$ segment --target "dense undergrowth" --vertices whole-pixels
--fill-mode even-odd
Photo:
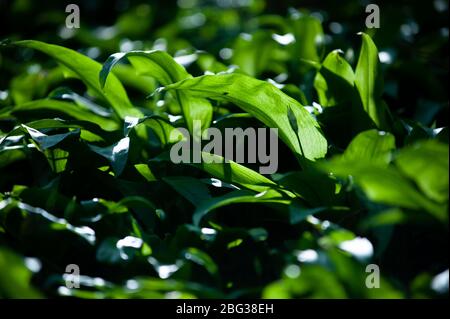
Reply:
[[[141,4],[127,9],[111,27],[83,27],[76,31],[60,28],[59,37],[41,34],[25,41],[28,29],[5,35],[0,52],[1,73],[0,128],[0,297],[73,296],[83,298],[237,298],[241,297],[288,298],[399,298],[448,296],[448,144],[446,76],[448,64],[434,66],[433,57],[446,57],[448,36],[415,42],[397,30],[407,22],[382,19],[386,28],[366,30],[363,23],[335,24],[330,33],[327,10],[311,11],[291,9],[280,14],[263,8],[261,1],[250,1],[240,7],[190,6],[188,1],[181,1],[183,7],[163,22],[156,20],[158,5]],[[252,164],[225,163],[173,164],[168,156],[177,128],[193,129],[193,120],[200,120],[203,128],[270,127],[279,129],[278,173],[262,176]],[[80,289],[67,289],[66,266],[78,264],[81,275]],[[379,266],[380,288],[367,288],[367,275],[374,275],[368,264]],[[361,6],[353,10],[355,16],[365,11]],[[409,56],[415,49],[426,57]],[[413,41],[417,46],[404,48]]]

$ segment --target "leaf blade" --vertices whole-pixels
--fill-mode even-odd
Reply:
[[[207,75],[185,80],[166,86],[164,90],[187,90],[199,96],[220,100],[226,100],[235,104],[247,112],[251,114],[270,128],[278,128],[282,140],[296,153],[305,157],[310,160],[314,160],[322,157],[326,154],[327,148],[327,142],[319,130],[319,126],[317,122],[303,107],[300,103],[285,94],[271,84],[263,81],[257,80],[241,74],[221,74],[219,75]],[[289,120],[293,115],[296,118],[299,131],[294,133]],[[291,108],[292,114],[288,119],[288,109]]]
[[[128,115],[140,115],[139,111],[133,107],[120,81],[113,75],[112,75],[105,88],[102,90],[98,82],[98,74],[101,69],[101,65],[97,62],[73,50],[60,46],[32,40],[15,41],[15,45],[37,50],[50,56],[75,74],[85,83],[87,87],[91,89],[98,95],[106,100],[120,117],[123,118]]]

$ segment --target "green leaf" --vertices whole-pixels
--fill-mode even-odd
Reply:
[[[127,87],[131,87],[145,94],[153,91],[157,88],[155,79],[148,76],[138,75],[136,70],[132,66],[123,64],[119,64],[114,66],[113,72],[123,85]]]
[[[99,86],[98,75],[101,69],[101,65],[97,62],[77,52],[67,48],[38,41],[29,40],[15,42],[14,44],[20,46],[38,50],[50,56],[75,74],[79,79],[85,83],[87,87],[109,103],[119,117],[124,118],[128,115],[140,116],[140,112],[132,105],[120,81],[113,75],[110,78],[103,89]]]
[[[50,70],[41,70],[36,73],[23,73],[12,79],[10,83],[10,94],[15,104],[22,104],[38,98],[44,97],[48,89],[64,79],[63,71],[61,67],[56,67]]]
[[[270,188],[274,188],[278,186],[274,182],[253,170],[230,160],[226,162],[223,157],[213,154],[202,152],[203,163],[199,164],[191,164],[207,172],[218,179],[243,186],[248,189],[260,192],[268,190]]]
[[[202,152],[203,163],[198,164],[194,163],[188,164],[202,170],[217,178],[218,180],[233,184],[233,189],[237,189],[236,185],[240,185],[249,190],[252,190],[256,192],[262,192],[270,190],[276,191],[289,197],[294,197],[296,196],[287,190],[282,189],[275,183],[266,177],[251,169],[230,160],[225,162],[225,158],[218,155]],[[169,153],[165,153],[151,160],[152,161],[170,161]]]
[[[74,136],[79,136],[81,130],[77,129],[66,133],[50,135],[45,134],[35,129],[22,124],[22,126],[36,143],[38,144],[41,150],[45,150],[52,147],[56,145],[65,139]]]
[[[153,116],[142,117],[144,118],[128,117],[125,118],[124,129],[124,135],[128,137],[130,130],[142,124],[152,129],[159,139],[163,147],[169,145],[176,143],[185,137],[179,130],[174,127],[166,120],[159,116]]]
[[[100,126],[94,123],[86,121],[74,120],[50,119],[44,119],[40,120],[28,122],[25,125],[34,129],[39,130],[45,130],[48,132],[54,129],[59,129],[63,128],[68,129],[81,129],[81,137],[85,140],[92,142],[102,142],[106,139],[111,139],[115,137],[115,133],[111,132],[106,132],[101,129]],[[22,126],[19,126],[9,132],[5,137],[12,136],[17,136],[22,135],[26,133]],[[0,138],[0,145],[4,143],[4,138]]]
[[[381,97],[383,92],[383,79],[379,63],[378,51],[376,46],[370,36],[364,33],[361,33],[362,39],[362,44],[360,53],[355,73],[355,84],[361,98],[362,104],[364,109],[379,129],[387,130],[387,111],[385,105],[382,101]]]
[[[310,160],[314,160],[323,157],[327,151],[327,141],[320,132],[318,123],[315,120],[297,101],[288,96],[271,84],[240,74],[221,74],[219,75],[207,75],[185,80],[165,87],[165,90],[176,90],[180,91],[187,90],[197,96],[219,100],[225,100],[235,104],[258,119],[270,128],[277,128],[281,138],[291,149],[295,153],[303,156]],[[296,133],[292,128],[287,114],[290,107],[294,115],[290,115],[296,117],[299,129]]]
[[[416,182],[419,188],[429,197],[441,203],[448,201],[449,191],[449,180],[448,176],[449,166],[449,150],[448,145],[432,140],[418,142],[401,150],[397,155],[395,159],[395,163],[403,173]]]
[[[322,172],[310,169],[297,172],[289,173],[282,177],[278,182],[281,185],[294,192],[303,199],[307,201],[310,205],[314,206],[332,205],[335,199],[335,194],[336,190],[335,181]]]
[[[299,128],[298,126],[298,122],[296,117],[290,106],[288,108],[288,112],[287,114],[290,126],[294,132],[298,132]]]
[[[166,52],[154,50],[156,51],[133,51],[125,53],[117,53],[110,56],[105,62],[99,75],[100,85],[103,87],[113,67],[122,59],[127,58],[136,70],[138,74],[150,76],[154,78],[163,85],[168,85],[191,77],[183,67],[179,64],[169,55]],[[201,122],[202,129],[209,127],[212,117],[212,106],[206,99],[196,98],[185,92],[177,92],[175,97],[181,108],[188,128],[193,133],[193,121],[197,120]]]
[[[93,145],[88,145],[91,150],[107,159],[111,164],[116,176],[120,175],[125,167],[127,161],[130,142],[130,137],[125,137],[116,143],[112,145],[105,147],[101,147]]]
[[[42,117],[48,116],[48,112],[54,112],[63,116],[79,120],[91,122],[97,124],[105,130],[110,131],[118,129],[119,127],[118,123],[112,119],[95,114],[72,103],[49,99],[41,99],[14,106],[14,107],[0,111],[0,118],[9,118],[13,116],[20,118],[27,117],[37,117],[38,113]]]
[[[395,137],[391,134],[383,131],[369,130],[360,133],[353,139],[345,151],[342,157],[344,161],[354,161],[369,162],[373,164],[386,165],[391,161],[392,155],[392,151],[395,150]]]
[[[289,220],[291,224],[297,224],[305,220],[310,216],[314,216],[313,215],[327,210],[327,207],[321,207],[309,208],[304,206],[301,202],[297,200],[293,200],[289,206]]]
[[[44,153],[48,161],[51,168],[55,173],[59,173],[64,171],[66,167],[69,155],[69,152],[66,151],[61,149],[48,149],[44,151]]]
[[[150,182],[155,181],[157,180],[150,169],[147,164],[136,164],[134,165],[136,169],[146,180]]]
[[[175,189],[179,193],[182,195],[196,207],[202,201],[212,198],[206,185],[199,180],[191,177],[185,176],[172,176],[170,177],[164,177],[163,180]]]
[[[48,97],[53,99],[57,99],[73,101],[77,105],[81,108],[91,111],[93,113],[105,118],[110,117],[112,112],[110,110],[100,106],[88,99],[74,92],[68,88],[62,87],[56,89],[50,93]]]
[[[21,124],[22,128],[26,131],[39,147],[39,150],[43,152],[46,157],[49,164],[51,168],[55,173],[59,173],[65,170],[69,155],[67,151],[59,148],[55,148],[56,145],[68,138],[75,137],[78,139],[80,136],[80,129],[78,128],[72,131],[65,133],[49,135],[43,133],[38,130],[28,126]]]
[[[387,166],[391,161],[392,153],[395,148],[395,138],[392,134],[370,130],[361,133],[354,138],[342,156],[336,156],[328,163],[319,164],[343,179],[351,176],[356,184],[360,186],[369,198],[376,202],[396,206],[414,209],[424,209],[440,219],[446,219],[445,207],[429,199],[418,191],[410,181],[392,166]],[[416,181],[423,192],[434,199],[439,198],[443,201],[448,191],[448,179],[441,178],[448,175],[448,150],[445,146],[431,140],[431,144],[423,148],[415,146],[409,147],[399,153],[396,163],[407,176]]]
[[[432,201],[418,191],[411,182],[393,167],[389,166],[385,167],[368,162],[356,161],[344,161],[337,157],[328,163],[322,163],[321,166],[328,172],[330,172],[339,177],[344,178],[351,176],[354,183],[361,187],[361,188],[369,199],[375,202],[393,206],[396,206],[418,210],[424,210],[441,220],[446,220],[448,217],[445,207]]]
[[[173,59],[170,55],[163,51],[153,50],[155,51],[132,51],[112,54],[105,62],[99,74],[100,87],[104,87],[107,79],[110,75],[111,71],[114,66],[125,58],[127,58],[134,67],[137,73],[143,75],[147,75],[155,78],[159,82],[164,85],[177,82],[186,78],[190,76],[189,75],[186,70]]]
[[[290,203],[290,200],[285,199],[281,196],[279,192],[273,190],[269,190],[259,193],[255,193],[250,191],[244,190],[237,190],[222,196],[212,198],[208,200],[204,201],[198,205],[193,215],[193,225],[199,226],[204,216],[213,210],[227,205],[241,203],[274,203],[278,204],[287,205]]]
[[[351,102],[354,97],[356,92],[354,87],[355,75],[350,65],[342,56],[342,50],[335,50],[329,53],[323,62],[321,67],[314,80],[314,86],[318,95],[320,105],[325,107],[338,105],[347,102]]]

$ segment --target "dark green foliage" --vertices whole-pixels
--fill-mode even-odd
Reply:
[[[432,18],[443,33],[445,12],[430,12],[418,2],[412,6],[413,17],[403,5],[382,7],[382,29],[364,30],[365,8],[356,1],[334,2],[308,10],[288,8],[293,3],[253,1],[222,7],[201,1],[179,1],[180,7],[135,1],[120,12],[111,12],[111,3],[93,2],[92,9],[82,2],[82,28],[69,35],[63,26],[58,35],[54,31],[64,23],[64,11],[50,1],[47,8],[52,34],[42,24],[35,34],[29,24],[17,29],[9,26],[0,53],[0,297],[25,298],[64,296],[91,298],[431,298],[449,296],[436,282],[436,275],[448,270],[448,178],[449,160],[447,74],[448,37],[429,27]],[[181,139],[180,127],[193,131],[194,120],[202,120],[202,128],[267,127],[279,129],[279,160],[278,173],[264,176],[251,164],[228,162],[218,155],[203,153],[204,158],[215,159],[215,163],[174,164],[169,157],[170,147]],[[68,264],[79,265],[82,277],[80,289],[65,288],[65,272]],[[26,16],[37,9],[34,1],[12,1],[7,6],[12,16]],[[381,276],[379,289],[366,288],[367,264],[378,264]],[[94,13],[106,9],[115,20],[97,21]]]

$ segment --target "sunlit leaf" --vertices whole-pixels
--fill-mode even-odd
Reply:
[[[33,40],[17,41],[15,45],[34,49],[42,52],[50,56],[61,64],[71,70],[79,79],[85,83],[87,87],[95,92],[98,96],[103,98],[109,103],[116,113],[122,118],[128,115],[135,116],[141,113],[133,107],[122,85],[113,74],[102,90],[98,81],[98,75],[101,69],[101,65],[97,62],[75,51],[64,47]]]
[[[416,143],[401,150],[397,155],[395,159],[395,163],[405,174],[416,182],[419,187],[426,195],[435,200],[441,202],[448,201],[449,187],[448,171],[449,167],[449,149],[447,145],[431,140]]]
[[[258,119],[270,128],[277,128],[281,138],[294,152],[311,160],[323,157],[327,150],[327,142],[319,130],[319,125],[303,107],[295,100],[291,98],[269,83],[261,81],[239,74],[225,74],[221,75],[207,75],[185,80],[178,83],[166,86],[166,90],[188,91],[198,96],[221,100],[225,100],[235,104]],[[289,107],[297,120],[299,130],[296,133],[291,127],[287,116]]]
[[[355,84],[359,92],[364,109],[376,125],[379,128],[385,130],[388,128],[387,119],[387,111],[385,105],[382,101],[381,96],[383,92],[383,77],[380,69],[378,51],[373,41],[370,36],[361,32],[362,44],[357,66],[355,72]]]
[[[125,53],[117,53],[110,56],[105,63],[100,73],[100,85],[103,87],[113,67],[122,59],[127,58],[139,74],[154,77],[161,85],[166,85],[180,81],[185,79],[191,77],[182,66],[177,63],[172,57],[165,52],[161,51],[134,51]],[[205,99],[194,98],[187,93],[183,92],[177,92],[176,98],[182,110],[187,126],[192,133],[193,129],[193,121],[200,121],[202,128],[208,128],[211,121],[212,115],[212,108],[209,102]]]

